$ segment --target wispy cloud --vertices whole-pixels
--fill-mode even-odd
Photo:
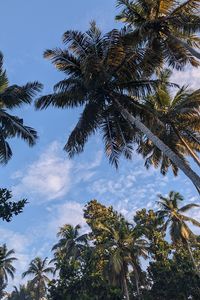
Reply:
[[[75,163],[65,157],[61,151],[62,147],[57,141],[54,141],[39,157],[38,159],[29,165],[23,170],[19,170],[12,174],[12,178],[18,182],[12,189],[15,195],[24,195],[28,192],[29,198],[34,198],[34,202],[39,203],[61,198],[67,194],[70,190],[74,186],[82,181],[83,182],[90,180],[95,173],[95,168],[97,168],[101,162],[102,155],[101,152],[97,152],[97,153],[93,160],[89,163]]]
[[[185,85],[186,87],[188,84],[189,88],[195,89],[199,89],[199,88],[200,68],[187,68],[187,70],[183,71],[174,71],[172,76],[170,80],[175,83],[179,84],[181,86]]]
[[[70,188],[71,182],[70,173],[73,166],[72,162],[58,155],[60,148],[58,142],[53,142],[44,153],[41,154],[38,160],[34,162],[21,172],[17,171],[17,178],[20,182],[15,186],[13,188],[13,194],[24,194],[25,192],[29,192],[29,194],[37,196],[38,195],[45,200],[51,200],[59,198],[66,194]]]
[[[75,226],[79,224],[83,227],[85,227],[85,221],[83,217],[83,205],[77,202],[73,201],[69,201],[59,205],[55,205],[50,208],[48,208],[49,213],[51,214],[50,219],[50,220],[47,226],[47,230],[52,233],[51,234],[55,235],[58,231],[59,227],[63,226],[65,224],[69,224]]]

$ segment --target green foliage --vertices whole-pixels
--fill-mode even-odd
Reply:
[[[156,211],[143,209],[135,213],[134,220],[135,225],[126,221],[125,218],[111,207],[107,207],[103,205],[96,200],[92,200],[86,206],[84,210],[84,217],[90,230],[85,236],[80,234],[80,226],[73,227],[70,225],[64,225],[58,233],[59,241],[53,248],[54,254],[54,260],[58,273],[58,279],[51,282],[49,286],[49,299],[53,300],[58,299],[120,299],[142,299],[146,300],[151,299],[186,299],[190,294],[195,300],[200,295],[198,289],[199,277],[191,259],[191,252],[198,268],[200,263],[200,251],[197,239],[194,240],[194,235],[190,235],[189,239],[191,246],[191,251],[184,244],[183,238],[175,244],[166,240],[166,220],[161,210]],[[198,205],[190,204],[178,209],[178,201],[183,201],[182,197],[179,193],[171,192],[169,196],[168,204],[172,203],[180,213]],[[141,258],[147,258],[147,254],[149,262],[147,269],[144,271],[141,266]],[[168,198],[160,196],[161,201]],[[180,287],[175,289],[176,284]]]
[[[163,231],[164,222],[163,218],[160,218],[156,212],[152,210],[146,211],[146,209],[142,209],[142,210],[137,211],[135,216],[134,217],[134,221],[136,224],[136,229],[138,233],[142,236],[144,236],[148,239],[149,243],[149,249],[148,247],[149,254],[153,260],[158,261],[165,261],[168,257],[168,256],[171,252],[172,248],[170,244],[165,240],[166,235],[166,231]]]
[[[8,278],[11,277],[11,279],[14,279],[14,274],[16,270],[13,264],[17,259],[13,256],[15,253],[14,249],[8,250],[6,244],[2,244],[4,245],[0,246],[0,299],[2,299],[5,294],[5,289],[8,283]]]
[[[27,126],[23,124],[23,119],[16,116],[10,114],[10,111],[16,108],[18,108],[25,104],[30,104],[33,97],[42,89],[42,85],[38,82],[28,83],[26,85],[22,86],[15,85],[9,86],[9,82],[5,70],[3,70],[3,56],[0,52],[0,164],[5,164],[9,161],[12,156],[12,150],[8,142],[8,139],[16,137],[20,138],[27,142],[29,146],[33,146],[35,144],[37,137],[37,132],[32,128]]]
[[[22,274],[23,277],[32,276],[31,280],[24,286],[17,288],[8,296],[8,300],[40,300],[43,296],[50,300],[119,300],[123,299],[130,300],[181,300],[191,298],[197,300],[200,296],[200,278],[199,274],[200,262],[200,238],[193,233],[188,224],[184,225],[190,221],[198,226],[198,221],[187,216],[186,212],[199,205],[192,203],[179,207],[179,203],[183,202],[183,198],[179,193],[171,191],[167,197],[159,196],[158,211],[142,209],[137,211],[133,218],[134,222],[128,222],[125,217],[111,207],[107,207],[96,200],[90,201],[85,207],[83,212],[87,228],[82,229],[79,225],[73,226],[67,223],[61,227],[57,235],[58,241],[52,248],[54,257],[51,261],[56,268],[49,266],[46,257],[44,260],[38,257],[32,260],[27,271]],[[13,250],[8,251],[5,244],[0,249],[0,298],[4,296],[9,275],[13,278],[15,269],[12,265],[15,259]],[[182,224],[176,228],[181,229],[182,226],[189,231],[187,235],[180,229],[169,241],[168,234],[172,234],[173,222]],[[52,281],[47,275],[52,273],[56,276]],[[144,258],[148,260],[144,264]]]
[[[64,73],[64,78],[54,86],[54,93],[40,97],[35,103],[36,109],[45,109],[51,106],[63,109],[78,107],[82,106],[83,110],[77,123],[70,135],[64,148],[70,157],[81,153],[90,137],[100,131],[104,143],[105,151],[110,163],[117,168],[121,155],[129,160],[133,158],[134,152],[134,146],[146,159],[147,168],[151,165],[157,167],[161,163],[161,172],[165,175],[171,165],[175,175],[180,167],[192,181],[199,192],[200,180],[198,175],[192,171],[185,157],[189,151],[183,151],[184,147],[177,145],[180,139],[174,131],[169,132],[168,125],[164,114],[160,113],[155,109],[150,109],[143,99],[153,94],[162,80],[154,80],[156,71],[161,70],[164,61],[168,60],[170,65],[181,67],[189,62],[197,66],[197,61],[185,50],[175,49],[173,53],[169,47],[163,50],[166,40],[162,35],[155,48],[149,49],[151,45],[145,40],[153,36],[154,29],[148,30],[148,25],[145,25],[147,36],[143,35],[143,31],[137,33],[141,42],[135,37],[135,33],[130,26],[119,30],[115,29],[103,35],[93,21],[88,31],[84,32],[70,30],[64,33],[63,42],[67,47],[63,49],[58,48],[46,50],[43,56],[52,62],[56,69]],[[170,114],[170,120],[175,120],[175,124],[179,124],[180,118],[191,116],[190,121],[198,123],[197,119],[199,108],[199,90],[187,97],[196,99],[192,116],[189,112],[180,116],[181,109],[175,115]],[[187,134],[187,141],[195,150],[199,149],[197,126],[188,126],[188,130],[192,129],[191,137]],[[144,10],[148,19],[154,9],[153,2],[138,1],[139,11]],[[121,4],[128,5],[128,10],[135,5],[132,1],[122,1]],[[166,86],[175,86],[165,80]],[[141,10],[139,5],[147,7],[147,12],[142,6]],[[158,25],[157,19],[153,27]],[[159,13],[159,23],[162,18]],[[179,59],[179,52],[183,53]],[[193,137],[198,138],[195,143]],[[166,97],[162,95],[163,102]],[[194,114],[196,107],[198,111]]]
[[[32,276],[33,277],[29,282],[30,287],[32,291],[33,291],[35,296],[34,300],[41,300],[41,298],[45,296],[46,292],[46,284],[50,282],[49,278],[47,276],[48,274],[52,274],[54,272],[54,268],[49,266],[48,265],[47,259],[46,257],[43,261],[40,257],[37,257],[30,262],[28,270],[26,271],[22,274],[22,278],[24,278],[28,276]]]
[[[178,247],[176,247],[173,257],[169,256],[167,260],[163,261],[159,261],[151,262],[149,268],[148,266],[149,279],[152,283],[151,290],[146,294],[148,295],[147,299],[161,299],[166,300],[170,299],[174,300],[179,299],[177,300],[188,299],[189,295],[194,299],[199,299],[200,295],[200,288],[199,290],[200,282],[200,278],[194,270],[193,265],[187,250],[181,242]],[[193,248],[193,252],[195,259],[199,261],[200,257],[200,249],[198,245]]]
[[[99,131],[102,135],[109,162],[117,167],[121,154],[127,159],[132,159],[136,145],[136,151],[144,155],[146,167],[160,167],[161,173],[165,176],[170,166],[176,176],[180,167],[200,191],[199,176],[192,171],[186,159],[187,155],[191,155],[200,166],[200,161],[196,153],[200,151],[199,132],[200,134],[199,114],[200,92],[183,87],[173,96],[169,87],[176,86],[168,82],[172,71],[163,69],[164,64],[179,70],[189,64],[198,68],[200,55],[194,48],[200,48],[199,30],[200,32],[199,0],[180,1],[168,0],[118,0],[117,5],[121,10],[116,19],[124,22],[126,26],[120,30],[115,29],[103,35],[95,23],[91,22],[89,30],[85,32],[70,30],[66,31],[63,36],[64,49],[57,48],[45,51],[44,57],[50,59],[56,68],[64,73],[65,78],[55,85],[53,93],[39,98],[35,103],[36,109],[45,109],[51,106],[61,108],[83,107],[83,111],[64,148],[70,157],[82,152],[90,136]],[[58,233],[58,241],[53,249],[55,269],[49,266],[46,259],[36,258],[32,260],[27,271],[23,273],[22,277],[30,276],[34,277],[26,285],[15,289],[8,297],[9,300],[41,300],[45,295],[50,300],[122,300],[162,300],[200,299],[200,238],[193,233],[188,223],[200,227],[200,222],[184,214],[190,209],[199,205],[192,203],[178,207],[183,198],[179,193],[170,192],[168,197],[159,196],[159,211],[141,209],[134,217],[134,224],[128,221],[112,207],[107,207],[95,200],[88,203],[84,210],[84,215],[88,228],[87,233],[82,234],[81,227],[65,224]],[[6,164],[13,154],[7,139],[20,137],[33,147],[38,135],[34,129],[23,124],[23,119],[10,114],[10,110],[20,107],[24,104],[30,104],[32,99],[42,86],[37,81],[20,87],[16,85],[10,86],[6,73],[3,69],[3,57],[0,53],[0,164]],[[9,275],[13,279],[15,270],[13,263],[16,258],[10,256],[15,253],[4,245],[0,249],[0,298],[4,297]],[[0,189],[0,218],[9,222],[13,216],[22,213],[26,200],[11,203],[12,193],[5,189]],[[143,270],[141,261],[148,258],[147,269]],[[50,281],[47,274],[57,273],[56,279]],[[169,232],[171,242],[167,237]]]
[[[56,48],[52,50],[46,50],[44,54],[45,58],[50,59],[57,69],[64,72],[65,78],[54,86],[54,93],[49,95],[43,96],[36,101],[36,109],[45,109],[51,106],[61,108],[66,108],[83,107],[83,111],[76,126],[70,135],[64,148],[71,157],[82,152],[89,137],[99,130],[102,134],[105,146],[105,152],[109,159],[110,163],[117,167],[120,155],[124,156],[128,159],[132,158],[133,148],[132,143],[137,141],[140,135],[137,129],[130,128],[120,111],[115,102],[116,97],[124,107],[135,112],[140,111],[140,105],[136,98],[150,92],[157,82],[145,77],[144,68],[152,71],[152,66],[147,63],[143,64],[144,53],[130,47],[126,47],[121,40],[124,35],[124,31],[113,30],[103,36],[94,22],[92,22],[88,31],[84,33],[76,31],[67,31],[63,36],[63,42],[68,46],[64,50]]]
[[[13,215],[17,215],[21,213],[22,212],[24,207],[27,203],[27,199],[23,199],[17,202],[10,201],[8,200],[12,199],[12,192],[6,189],[0,189],[0,218],[4,221],[10,222],[12,219]]]
[[[10,295],[9,294],[7,300],[34,300],[35,298],[34,292],[33,291],[30,286],[30,284],[28,281],[27,285],[20,285],[18,289],[15,285],[14,290],[15,291],[12,291]]]
[[[150,58],[157,56],[157,66],[162,67],[166,63],[171,67],[178,69],[182,69],[186,64],[190,64],[195,67],[199,66],[200,53],[192,48],[200,48],[200,39],[198,34],[200,30],[199,0],[180,1],[168,0],[151,1],[145,0],[118,0],[117,4],[121,11],[116,18],[116,19],[125,23],[130,28],[130,32],[126,35],[125,40],[128,45],[136,44],[145,47]]]
[[[181,158],[186,162],[186,156],[192,156],[196,163],[200,166],[200,160],[197,154],[200,150],[200,144],[198,139],[200,132],[199,104],[200,102],[200,90],[193,91],[184,86],[177,91],[174,95],[166,83],[170,80],[171,70],[164,70],[158,73],[158,77],[161,82],[160,83],[153,94],[147,96],[145,100],[145,106],[156,118],[150,118],[146,120],[146,124],[160,137],[160,139],[165,141],[175,153],[178,153]],[[143,139],[143,140],[138,148],[138,152],[141,153],[146,160],[145,164],[148,169],[152,164],[155,168],[160,166],[161,173],[165,175],[171,165],[174,174],[177,175],[178,170],[176,165],[170,161],[168,157],[163,153],[148,139]],[[161,124],[157,127],[157,118]]]

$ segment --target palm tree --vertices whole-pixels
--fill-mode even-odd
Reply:
[[[36,257],[36,258],[32,260],[27,271],[22,274],[22,278],[24,278],[28,276],[33,276],[33,278],[30,282],[31,286],[35,288],[36,290],[36,300],[40,300],[45,296],[46,288],[46,283],[47,283],[51,280],[46,276],[49,274],[53,274],[54,272],[54,268],[49,266],[48,267],[48,262],[46,257],[43,261],[40,257]]]
[[[14,291],[12,291],[12,293],[8,296],[8,300],[30,300],[32,299],[30,294],[32,294],[29,291],[27,286],[23,285],[20,284],[18,289],[15,285],[14,287]]]
[[[200,53],[193,48],[200,48],[200,39],[198,34],[200,30],[199,0],[188,0],[184,2],[183,1],[169,0],[150,1],[144,0],[117,0],[118,7],[122,7],[122,10],[116,18],[118,20],[125,22],[132,30],[126,37],[126,42],[131,43],[138,43],[139,46],[145,46],[148,52],[153,51],[156,55],[162,66],[165,61],[171,66],[180,69],[186,64],[189,63],[195,67],[199,66],[199,61],[195,59],[200,59]]]
[[[196,236],[189,227],[187,223],[189,222],[196,226],[200,227],[200,223],[192,217],[184,216],[186,215],[182,213],[184,213],[195,207],[200,207],[200,205],[193,203],[188,204],[180,208],[178,203],[184,200],[183,196],[176,192],[171,191],[167,197],[163,197],[162,195],[159,195],[160,200],[158,202],[160,209],[158,212],[158,216],[163,218],[165,220],[164,231],[170,226],[170,235],[172,240],[174,244],[181,242],[186,245],[187,245],[189,253],[196,269],[198,273],[199,272],[196,266],[196,264],[192,253],[191,246],[190,242],[196,240]]]
[[[0,248],[0,277],[3,281],[3,282],[7,283],[8,282],[8,278],[10,275],[11,279],[14,279],[14,274],[16,270],[13,264],[13,263],[18,259],[13,256],[15,253],[14,249],[8,250],[6,244],[3,244]]]
[[[55,257],[59,254],[64,254],[66,258],[71,258],[71,257],[75,259],[79,257],[81,253],[85,248],[87,244],[87,234],[80,235],[78,230],[82,229],[80,225],[76,225],[74,228],[72,225],[66,224],[65,225],[61,227],[57,235],[60,239],[57,244],[54,245],[52,249],[55,253]]]
[[[3,56],[0,52],[0,163],[4,164],[8,162],[12,155],[12,151],[7,139],[18,137],[26,141],[30,147],[35,144],[37,138],[37,134],[34,129],[23,124],[23,119],[13,115],[11,115],[9,111],[20,107],[24,104],[30,104],[32,99],[36,93],[40,91],[42,86],[39,82],[27,83],[26,85],[22,86],[15,85],[9,86],[9,82],[6,73],[3,69]]]
[[[144,56],[143,51],[133,51],[133,47],[124,45],[123,38],[125,34],[124,30],[120,31],[114,30],[104,36],[102,36],[100,31],[93,22],[90,28],[86,33],[75,31],[67,31],[64,35],[63,41],[69,46],[67,50],[58,49],[48,50],[44,53],[45,57],[51,59],[57,69],[64,72],[68,77],[56,84],[54,88],[55,93],[39,98],[36,102],[36,108],[41,109],[45,109],[50,106],[64,108],[84,106],[84,109],[77,124],[71,134],[64,148],[68,153],[70,157],[83,151],[85,144],[90,136],[100,129],[103,135],[103,139],[105,144],[105,150],[111,162],[117,166],[119,157],[122,153],[128,159],[132,159],[133,147],[133,143],[138,143],[144,135],[150,140],[179,168],[190,178],[200,192],[200,177],[182,160],[180,156],[176,153],[148,128],[143,121],[144,115],[147,114],[152,117],[145,109],[143,104],[139,100],[158,83],[155,81],[143,78],[147,70],[153,67],[143,60]]]
[[[4,299],[2,298],[6,295],[5,290],[6,287],[8,283],[8,279],[10,275],[11,279],[14,279],[15,267],[13,266],[13,262],[17,260],[13,255],[15,252],[13,249],[9,250],[7,248],[6,244],[2,244],[4,245],[0,246],[0,299]]]
[[[185,87],[180,88],[176,94],[172,95],[171,91],[164,82],[169,80],[171,74],[171,70],[165,70],[160,73],[159,78],[161,82],[156,89],[155,93],[147,97],[145,104],[148,110],[152,111],[154,116],[160,120],[164,124],[163,131],[161,126],[157,129],[157,133],[161,139],[167,141],[173,151],[179,154],[183,160],[186,155],[190,155],[200,167],[200,160],[196,152],[196,151],[200,152],[200,125],[199,110],[200,90],[192,91],[189,90]],[[161,173],[165,174],[172,162],[156,147],[153,144],[149,139],[145,139],[141,143],[138,149],[138,152],[143,154],[144,157],[147,157],[146,162],[147,167],[152,164],[157,167],[161,163]],[[146,121],[149,127],[156,128],[156,122],[153,118]],[[175,164],[171,165],[176,176],[177,173],[177,168]]]
[[[97,221],[96,226],[102,233],[106,233],[108,238],[98,245],[97,246],[97,250],[103,250],[105,254],[108,258],[107,271],[108,276],[113,283],[118,279],[119,279],[122,289],[127,300],[131,299],[130,298],[128,288],[128,281],[129,267],[132,267],[135,276],[137,291],[140,300],[139,280],[141,271],[139,257],[147,258],[147,244],[146,240],[137,237],[133,227],[132,227],[120,216],[120,220],[111,226],[101,223]]]

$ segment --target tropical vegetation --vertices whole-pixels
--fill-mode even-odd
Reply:
[[[49,264],[46,258],[37,257],[31,261],[27,271],[22,274],[23,278],[29,275],[29,280],[26,285],[20,285],[19,288],[15,287],[8,297],[9,300],[34,300],[47,299],[51,300],[108,299],[139,299],[143,300],[156,299],[164,300],[187,299],[199,299],[200,295],[200,238],[189,225],[189,222],[199,227],[200,223],[188,214],[192,208],[200,208],[197,204],[189,202],[185,206],[180,206],[184,199],[179,193],[171,191],[168,196],[159,196],[157,210],[151,210],[142,209],[138,210],[131,220],[126,218],[111,207],[107,207],[96,200],[90,201],[84,208],[84,217],[86,222],[84,228],[78,225],[66,224],[61,227],[57,235],[58,241],[52,248],[53,258]],[[7,273],[13,276],[14,268],[12,267],[13,257],[9,261],[4,260],[4,268],[2,272],[3,283],[7,284]],[[13,251],[7,251],[7,260]],[[2,249],[6,250],[4,245]]]
[[[182,151],[181,147],[172,147],[170,141],[174,136],[174,131],[170,135],[168,131],[167,120],[163,118],[163,114],[158,114],[156,110],[149,108],[144,102],[145,97],[153,95],[162,82],[160,78],[155,79],[151,78],[158,68],[153,59],[148,60],[145,43],[141,49],[135,44],[127,45],[126,38],[129,33],[129,29],[113,30],[103,35],[98,27],[92,22],[87,32],[82,32],[71,30],[64,33],[63,38],[66,49],[57,48],[45,51],[44,57],[50,59],[58,70],[64,72],[65,77],[54,86],[54,93],[39,98],[35,104],[37,109],[45,109],[51,106],[64,109],[66,108],[83,107],[83,111],[76,126],[71,133],[64,148],[71,157],[82,152],[86,143],[91,135],[97,132],[101,133],[105,146],[105,150],[110,162],[117,167],[120,154],[130,160],[134,154],[133,149],[135,145],[140,149],[140,145],[149,141],[156,149],[150,156],[156,152],[163,157],[164,165],[166,165],[164,175],[170,165],[176,173],[179,168],[189,177],[199,192],[200,184],[200,178],[191,168],[185,159],[185,155],[191,155],[191,151]],[[186,103],[184,95],[180,100],[175,109],[180,109],[181,115],[177,112],[172,113],[174,122],[179,124],[179,118],[185,121],[189,120],[193,136],[199,136],[199,90],[190,93],[188,102],[194,103],[193,114],[189,112],[191,103]],[[178,128],[176,132],[178,143],[183,142],[184,138],[177,134]],[[199,138],[193,142],[198,144],[195,150],[199,151]],[[165,80],[165,86],[175,86]],[[163,67],[160,62],[159,69]],[[167,134],[169,139],[164,139]]]
[[[200,66],[200,29],[199,0],[116,0],[118,12],[116,19],[124,26],[120,29],[113,29],[106,33],[101,31],[94,20],[87,31],[67,30],[62,37],[64,47],[45,50],[44,57],[51,61],[57,70],[62,72],[63,79],[55,84],[51,93],[39,97],[34,102],[37,110],[42,110],[50,107],[64,109],[80,108],[82,111],[77,123],[67,139],[64,149],[70,158],[83,152],[90,137],[95,134],[101,135],[104,145],[105,153],[110,163],[118,169],[121,156],[131,161],[138,154],[142,155],[146,168],[159,168],[162,175],[177,176],[180,170],[189,178],[200,195],[200,177],[198,173],[200,165],[200,89],[192,89],[188,86],[179,86],[171,79],[174,72]],[[135,300],[171,300],[200,299],[200,236],[198,232],[200,223],[192,214],[192,209],[199,209],[200,205],[189,198],[183,206],[184,197],[179,193],[172,190],[168,195],[158,195],[157,209],[139,208],[134,215],[123,215],[111,206],[106,206],[93,199],[83,208],[84,226],[65,224],[58,231],[56,244],[52,246],[50,259],[38,256],[33,258],[21,276],[22,282],[10,292],[10,281],[15,278],[16,271],[17,249],[8,249],[7,245],[2,243],[0,247],[0,299],[15,300]],[[32,146],[36,143],[38,136],[36,130],[26,125],[16,109],[31,103],[43,86],[37,81],[21,85],[10,85],[6,71],[3,66],[3,54],[0,52],[0,165],[7,165],[13,154],[10,139],[20,138]],[[5,188],[0,188],[0,217],[2,221],[10,222],[14,216],[21,213],[28,202],[25,198],[14,202],[12,192]]]
[[[52,267],[48,266],[47,258],[46,257],[43,261],[40,257],[37,257],[31,261],[29,267],[27,271],[26,271],[22,274],[22,278],[24,278],[28,276],[32,276],[33,277],[29,282],[30,286],[34,292],[35,296],[35,300],[39,300],[43,298],[45,296],[46,288],[46,284],[50,281],[47,275],[50,274],[51,274],[55,271],[54,270]]]

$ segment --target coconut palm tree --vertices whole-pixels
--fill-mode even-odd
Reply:
[[[85,249],[85,245],[87,245],[87,236],[86,234],[80,235],[79,230],[80,232],[81,226],[77,224],[74,228],[72,225],[66,224],[65,225],[61,227],[57,235],[60,238],[57,244],[54,245],[52,249],[54,251],[55,257],[59,254],[64,254],[66,258],[68,258],[72,257],[75,259],[79,257],[83,249],[84,250]]]
[[[200,165],[200,160],[197,154],[200,150],[200,120],[199,116],[200,98],[200,90],[191,91],[185,87],[180,88],[174,96],[165,83],[170,78],[171,72],[170,70],[165,70],[160,73],[159,78],[161,82],[156,89],[155,93],[147,97],[145,104],[148,110],[152,111],[154,116],[155,116],[164,124],[163,131],[161,126],[158,128],[157,133],[162,140],[167,141],[173,151],[179,154],[184,161],[186,155],[191,156],[199,167]],[[144,139],[138,148],[138,152],[143,154],[146,158],[146,166],[148,167],[152,164],[157,167],[157,166],[161,165],[161,173],[165,174],[171,164],[175,175],[177,174],[177,167],[156,147],[153,144],[149,139]],[[146,120],[149,128],[156,128],[156,121],[152,118]]]
[[[11,279],[14,279],[14,274],[16,270],[13,264],[17,259],[13,256],[15,253],[14,249],[8,250],[6,244],[2,244],[4,245],[0,246],[0,299],[4,299],[2,298],[6,295],[5,290],[6,287],[8,282],[8,278],[11,277]]]
[[[31,297],[31,292],[29,291],[27,286],[23,285],[20,284],[18,289],[15,285],[14,288],[14,292],[13,290],[9,296],[8,295],[8,300],[29,300],[33,299]]]
[[[36,257],[36,258],[32,260],[27,271],[22,274],[22,278],[24,278],[28,276],[32,276],[34,278],[30,280],[30,284],[36,291],[36,300],[41,300],[45,295],[46,289],[46,285],[50,280],[48,276],[46,275],[51,274],[55,273],[54,272],[54,268],[50,266],[47,265],[49,265],[46,257],[43,261],[40,257]]]
[[[189,227],[188,222],[196,226],[200,227],[200,222],[191,217],[186,216],[184,213],[195,207],[200,207],[200,205],[193,203],[187,204],[180,208],[179,203],[184,200],[183,196],[176,192],[171,191],[167,197],[163,197],[162,195],[159,195],[160,201],[159,199],[158,203],[161,209],[157,211],[159,217],[162,217],[165,221],[164,230],[170,227],[170,235],[172,240],[174,244],[181,242],[185,244],[188,248],[189,253],[196,269],[199,273],[194,258],[192,254],[191,246],[191,242],[196,240],[196,236]]]
[[[14,274],[16,270],[13,264],[13,263],[18,259],[13,256],[15,253],[14,249],[8,250],[6,244],[3,244],[0,248],[0,278],[6,283],[8,282],[8,278],[10,275],[11,279],[14,279]]]
[[[12,155],[12,151],[7,139],[18,137],[22,139],[27,142],[29,146],[33,146],[35,144],[37,137],[36,131],[32,128],[27,126],[23,124],[23,119],[17,116],[10,114],[10,111],[20,107],[24,104],[30,104],[32,99],[35,95],[35,94],[41,90],[42,86],[39,82],[28,83],[23,86],[13,85],[9,86],[9,82],[7,77],[6,72],[3,68],[3,56],[0,52],[0,163],[4,164],[8,162]]]
[[[104,234],[105,232],[108,238],[98,245],[97,246],[97,250],[104,250],[107,257],[108,262],[106,270],[108,276],[112,282],[119,281],[122,287],[122,289],[127,300],[131,299],[130,298],[128,287],[128,278],[129,268],[132,267],[135,276],[137,291],[139,299],[140,299],[139,281],[141,270],[139,257],[147,258],[147,244],[146,240],[137,237],[135,233],[134,228],[129,224],[120,216],[120,220],[111,226],[110,225],[97,222],[95,226]]]
[[[144,0],[117,0],[117,6],[123,9],[115,19],[125,22],[133,30],[126,37],[126,43],[137,42],[138,44],[146,47],[148,52],[154,51],[159,59],[162,66],[165,61],[171,66],[180,69],[186,64],[189,63],[195,67],[199,66],[200,53],[193,48],[200,48],[200,39],[198,34],[200,30],[199,0],[189,0],[185,1],[165,0],[152,1]]]
[[[200,189],[200,178],[181,158],[181,157],[170,148],[151,130],[147,127],[143,121],[144,115],[147,114],[152,117],[145,109],[143,104],[138,100],[155,87],[158,82],[143,78],[146,73],[146,69],[151,68],[143,59],[144,57],[143,52],[138,50],[134,52],[132,46],[126,47],[123,42],[124,30],[120,31],[114,30],[104,36],[102,36],[100,31],[93,22],[90,28],[86,33],[75,31],[68,31],[64,34],[63,41],[68,45],[68,49],[64,50],[60,49],[47,50],[44,55],[47,58],[51,59],[57,69],[64,72],[67,77],[55,85],[53,94],[47,95],[40,98],[36,101],[36,109],[45,109],[50,106],[62,108],[76,107],[83,106],[84,109],[77,124],[71,134],[64,148],[68,153],[70,157],[83,151],[85,144],[90,136],[100,129],[103,135],[103,139],[105,143],[105,150],[111,162],[117,166],[119,157],[122,153],[128,159],[132,159],[133,149],[133,143],[137,143],[141,140],[141,136],[145,136],[150,140],[179,168],[190,178],[199,191]]]

